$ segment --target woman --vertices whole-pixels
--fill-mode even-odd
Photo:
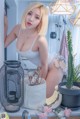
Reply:
[[[63,61],[58,59],[53,61],[53,57],[52,59],[48,54],[48,50],[47,41],[45,37],[47,29],[48,23],[48,9],[41,3],[37,3],[30,5],[25,11],[22,18],[21,24],[16,25],[11,32],[6,38],[5,43],[5,47],[6,47],[13,41],[17,38],[17,40],[16,44],[17,50],[19,54],[20,60],[27,58],[28,59],[33,63],[37,65],[36,66],[40,68],[40,76],[46,80],[47,88],[47,95],[46,93],[47,98],[51,96],[53,94],[55,87],[62,79],[63,75],[63,71],[64,65]],[[62,63],[60,66],[59,63]]]

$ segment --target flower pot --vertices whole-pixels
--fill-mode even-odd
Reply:
[[[69,108],[73,110],[76,110],[80,108],[80,89],[74,89],[76,88],[71,89],[67,89],[65,85],[66,85],[66,82],[62,82],[58,85],[59,91],[62,95],[62,98],[61,107],[65,108],[65,107]],[[73,83],[75,87],[76,85],[78,87],[77,83]],[[80,88],[80,87],[79,86],[79,88]]]
[[[33,85],[33,86],[27,83],[26,79],[24,79],[24,102],[23,107],[26,108],[33,109],[37,109],[45,104],[46,100],[46,82],[43,78],[41,82],[41,83],[37,85]]]

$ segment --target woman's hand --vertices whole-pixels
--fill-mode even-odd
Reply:
[[[46,79],[47,74],[48,70],[48,66],[47,65],[45,66],[43,65],[42,67],[38,67],[39,73],[39,77]]]

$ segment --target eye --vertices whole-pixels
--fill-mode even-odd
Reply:
[[[35,18],[39,20],[41,18],[39,16],[35,16]]]
[[[31,10],[29,13],[28,11],[28,15],[32,15],[32,14]]]
[[[36,17],[36,19],[39,19],[39,17]]]

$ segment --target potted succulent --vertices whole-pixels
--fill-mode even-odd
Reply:
[[[68,47],[68,75],[66,77],[66,81],[65,82],[61,82],[58,87],[59,87],[59,91],[62,95],[62,100],[61,105],[63,108],[67,107],[73,110],[79,109],[80,107],[80,87],[77,82],[80,80],[80,65],[79,65],[76,67],[74,67],[73,51],[72,43],[72,39],[71,32],[69,31],[67,31],[67,35]]]

